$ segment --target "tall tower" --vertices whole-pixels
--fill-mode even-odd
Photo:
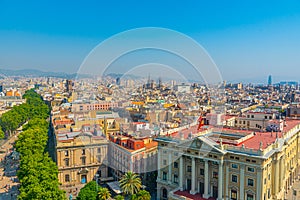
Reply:
[[[268,84],[269,86],[272,85],[272,77],[273,76],[269,75],[268,80]]]
[[[120,77],[117,77],[116,80],[116,85],[120,86]]]

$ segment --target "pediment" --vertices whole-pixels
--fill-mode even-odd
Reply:
[[[215,142],[207,138],[203,137],[198,137],[191,140],[186,140],[181,143],[178,145],[180,148],[187,149],[195,150],[205,152],[210,152],[218,154],[225,154],[225,152],[219,148],[219,145]]]

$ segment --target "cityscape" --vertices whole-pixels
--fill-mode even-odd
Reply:
[[[0,17],[4,19],[0,26],[0,64],[0,200],[296,200],[300,199],[300,82],[299,43],[298,37],[300,18],[300,3],[292,1],[284,3],[266,2],[256,5],[230,2],[219,4],[205,1],[177,2],[118,2],[113,3],[93,1],[89,3],[31,2],[14,5],[3,0],[0,4]],[[275,43],[282,48],[275,49]]]

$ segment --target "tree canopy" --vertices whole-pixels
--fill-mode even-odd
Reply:
[[[138,175],[130,171],[124,174],[124,175],[119,182],[120,182],[120,186],[124,193],[128,195],[132,195],[138,192],[140,189],[142,185],[141,183],[141,179],[138,176]]]
[[[91,181],[88,183],[82,188],[81,189],[76,199],[77,200],[97,200],[98,192],[100,188],[100,186],[95,182],[97,181]]]
[[[134,193],[131,197],[131,200],[150,200],[151,198],[151,196],[149,192],[145,190],[140,190],[140,191],[135,194]]]
[[[17,175],[20,181],[20,193],[18,197],[19,200],[29,200],[34,199],[38,200],[43,199],[47,200],[58,199],[67,199],[64,191],[59,189],[58,170],[56,163],[50,158],[46,148],[48,137],[49,122],[46,120],[49,116],[49,108],[42,100],[40,96],[31,89],[24,94],[24,98],[26,98],[26,103],[15,107],[5,115],[1,117],[0,122],[4,131],[12,132],[27,121],[29,122],[23,127],[23,131],[19,135],[15,145],[16,149],[20,154],[20,166]],[[11,119],[14,115],[15,120]]]

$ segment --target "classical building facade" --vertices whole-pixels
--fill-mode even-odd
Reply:
[[[107,158],[109,141],[103,136],[96,136],[89,132],[83,132],[79,132],[57,133],[56,156],[56,160],[58,167],[59,172],[58,177],[61,184],[62,182],[62,187],[70,187],[75,186],[86,183],[94,179],[101,179],[105,180],[108,176],[108,165]]]
[[[296,120],[288,120],[282,132],[276,133],[270,132],[258,133],[247,131],[224,129],[211,129],[186,137],[175,138],[169,137],[160,137],[156,139],[159,143],[158,150],[158,167],[157,190],[157,199],[165,200],[168,199],[200,199],[200,197],[205,199],[260,200],[284,200],[286,192],[290,189],[299,173],[300,145],[300,121]]]

